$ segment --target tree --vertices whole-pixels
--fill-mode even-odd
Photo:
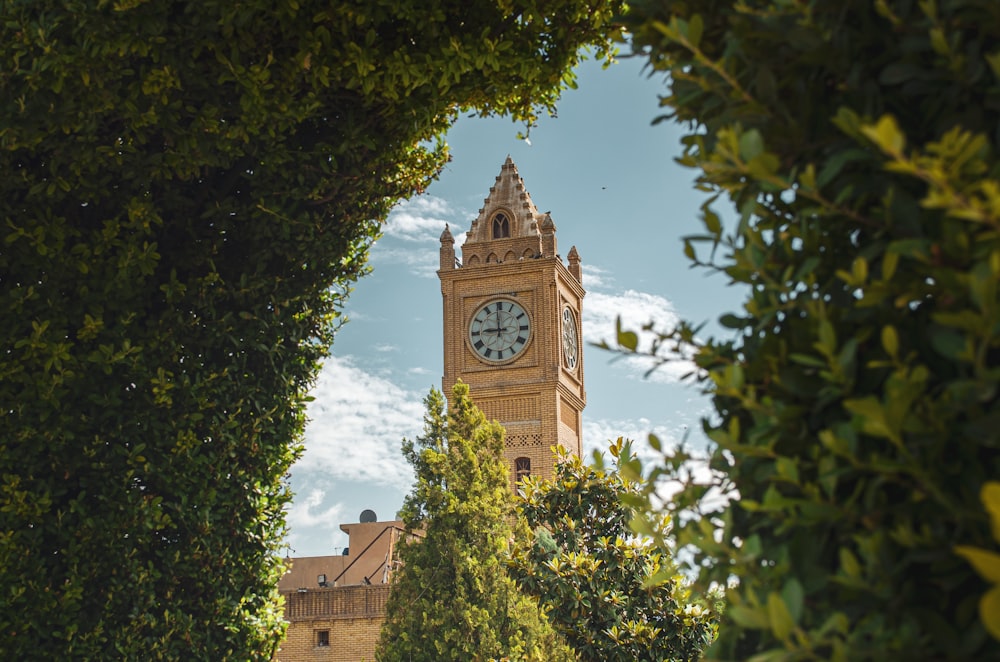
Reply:
[[[660,554],[649,537],[635,536],[630,527],[634,509],[625,503],[640,495],[640,484],[627,478],[623,468],[634,462],[630,444],[620,438],[608,449],[615,462],[610,470],[584,464],[580,458],[560,449],[553,480],[533,476],[521,482],[516,506],[534,532],[533,538],[520,539],[512,554],[511,569],[519,585],[546,605],[548,618],[583,661],[696,660],[715,636],[716,618],[706,606],[691,600],[685,581],[676,573],[674,563]],[[667,578],[652,585],[656,577]]]
[[[307,395],[351,284],[365,269],[366,251],[392,204],[422,189],[448,158],[441,137],[458,112],[501,113],[526,121],[553,104],[586,43],[603,49],[618,2],[597,0],[462,2],[208,0],[192,3],[139,0],[0,2],[0,342],[0,657],[57,659],[269,659],[282,630],[276,589],[287,489],[281,480],[299,451]]]
[[[712,0],[700,3],[636,1],[627,20],[636,47],[657,71],[669,72],[669,116],[691,125],[680,162],[700,169],[697,186],[713,195],[702,208],[705,233],[688,239],[683,249],[696,265],[721,271],[748,291],[743,310],[719,318],[735,337],[701,341],[689,324],[653,336],[654,352],[679,342],[697,344],[698,379],[711,395],[716,412],[703,426],[715,445],[710,458],[717,486],[733,497],[724,507],[703,500],[707,486],[691,484],[667,508],[675,516],[680,544],[692,544],[705,580],[738,577],[713,656],[760,659],[998,659],[1000,650],[977,618],[976,603],[989,587],[954,549],[990,549],[990,521],[978,497],[984,482],[1000,474],[1000,299],[1000,163],[997,159],[1000,119],[1000,5],[990,0],[785,2]],[[712,207],[727,195],[739,217],[727,231]],[[686,454],[668,454],[658,474],[667,479],[685,467]],[[618,336],[623,351],[636,351],[639,336],[630,332]]]
[[[573,657],[551,629],[536,601],[521,593],[505,569],[507,546],[513,535],[512,522],[514,511],[508,484],[508,471],[502,456],[504,430],[497,422],[489,422],[468,396],[468,386],[460,382],[453,389],[450,409],[446,418],[443,395],[434,389],[427,396],[424,434],[415,442],[404,440],[403,453],[415,469],[416,481],[403,506],[402,518],[409,532],[424,531],[424,538],[412,537],[400,549],[401,570],[396,574],[376,656],[380,662],[511,659],[520,660],[569,660]]]

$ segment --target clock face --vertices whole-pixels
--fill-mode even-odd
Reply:
[[[531,337],[531,327],[529,315],[519,304],[507,299],[496,299],[477,309],[469,325],[469,342],[474,352],[482,359],[492,362],[507,361],[519,355],[526,347]]]
[[[567,368],[572,369],[576,367],[578,360],[579,349],[575,315],[569,306],[565,306],[562,315],[562,338],[564,362]]]

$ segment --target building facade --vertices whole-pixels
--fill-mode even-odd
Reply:
[[[506,428],[505,457],[510,467],[512,484],[530,474],[553,475],[553,444],[581,454],[582,411],[585,405],[581,316],[584,295],[579,254],[571,247],[565,264],[557,251],[556,228],[550,214],[537,211],[512,160],[508,156],[476,219],[472,222],[459,257],[449,228],[441,236],[439,276],[443,301],[444,369],[441,388],[447,395],[459,379],[469,385],[471,398],[490,420],[498,420]],[[287,639],[274,659],[278,662],[357,662],[373,659],[390,587],[394,549],[404,532],[402,522],[378,522],[363,515],[361,523],[341,525],[351,541],[344,555],[290,559],[290,568],[278,586],[285,599],[285,617],[289,624]]]
[[[365,511],[358,523],[342,524],[340,528],[349,535],[349,546],[339,555],[289,559],[289,568],[279,583],[279,590],[285,601],[284,616],[289,625],[286,638],[275,658],[275,662],[355,662],[374,660],[374,652],[385,613],[396,546],[405,534],[402,521],[379,522],[372,511]]]
[[[530,473],[552,476],[553,467],[552,445],[559,444],[574,453],[581,454],[582,412],[586,403],[581,338],[581,313],[584,295],[579,254],[574,246],[569,252],[567,266],[557,251],[556,227],[549,213],[538,212],[512,160],[508,156],[463,244],[460,257],[455,253],[453,236],[447,227],[441,237],[439,276],[443,301],[444,371],[441,390],[447,394],[459,379],[469,385],[471,398],[490,420],[497,420],[506,428],[505,451],[513,482]]]

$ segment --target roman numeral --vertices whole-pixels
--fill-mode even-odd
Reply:
[[[480,350],[484,347],[484,343],[481,341],[483,340],[478,340],[474,343],[474,347],[478,350]]]

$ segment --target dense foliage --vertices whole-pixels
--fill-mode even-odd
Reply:
[[[520,591],[506,569],[507,548],[512,536],[514,509],[503,452],[503,429],[497,422],[489,422],[468,396],[468,385],[456,383],[447,415],[443,395],[434,389],[427,396],[424,434],[414,442],[404,440],[403,453],[414,468],[417,481],[405,501],[401,516],[409,532],[423,531],[424,537],[414,535],[400,550],[401,569],[396,575],[376,656],[380,662],[495,660],[572,660],[572,656],[545,619],[537,602]]]
[[[0,3],[0,657],[10,659],[269,659],[282,630],[275,588],[286,491],[281,480],[296,455],[303,424],[303,401],[329,343],[343,295],[365,266],[366,250],[392,203],[423,188],[448,158],[438,138],[462,109],[529,119],[554,102],[583,44],[603,46],[617,2],[573,0],[432,1],[205,0],[200,2],[4,0]]]
[[[690,484],[668,508],[674,513],[701,511],[701,519],[678,518],[680,543],[692,545],[705,580],[738,577],[713,655],[726,658],[871,660],[875,659],[1000,659],[1000,644],[984,630],[977,604],[990,586],[955,548],[996,550],[980,494],[983,483],[1000,475],[1000,159],[1000,4],[992,0],[707,0],[700,2],[635,0],[629,20],[637,48],[657,71],[670,72],[665,103],[673,117],[691,126],[680,162],[699,169],[698,187],[714,195],[703,207],[704,234],[688,239],[684,251],[696,264],[721,271],[747,292],[743,310],[720,318],[734,338],[699,341],[690,326],[656,336],[654,352],[680,341],[700,344],[696,360],[717,414],[705,421],[717,487],[735,498],[727,505],[705,498],[708,487]],[[726,230],[713,209],[727,197],[736,209],[736,222]],[[683,470],[684,454],[668,454],[661,479]],[[627,351],[637,348],[638,334],[623,331],[618,340]]]
[[[675,574],[673,561],[662,556],[649,537],[637,537],[629,527],[634,513],[624,500],[638,496],[641,485],[628,479],[619,470],[619,465],[632,462],[630,444],[619,439],[609,448],[614,464],[608,469],[584,464],[580,457],[561,452],[553,480],[533,476],[520,482],[521,493],[516,498],[518,509],[534,532],[534,537],[517,541],[509,563],[516,581],[528,592],[538,597],[547,610],[548,619],[574,650],[579,661],[620,662],[676,660],[697,660],[716,634],[716,618],[705,605],[692,600],[685,582]],[[649,583],[654,577],[665,574],[673,575],[656,584]]]

